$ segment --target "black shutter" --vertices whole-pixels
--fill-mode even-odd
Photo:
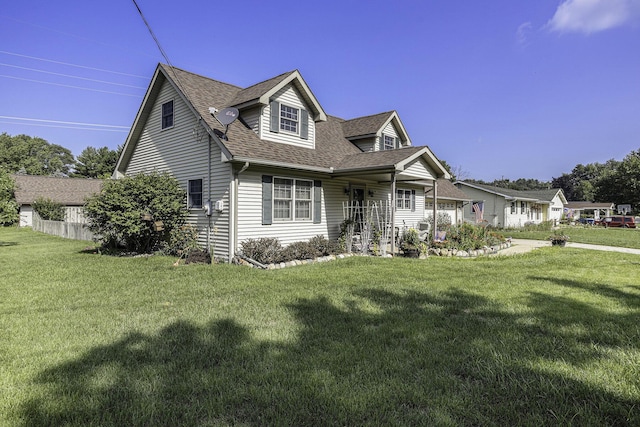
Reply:
[[[262,225],[272,225],[272,189],[273,177],[269,175],[262,175]]]
[[[300,137],[303,139],[308,139],[308,131],[309,127],[308,120],[309,122],[308,113],[306,110],[302,109],[301,112],[301,128]]]
[[[270,131],[278,133],[280,126],[280,109],[279,102],[275,101],[270,101]]]
[[[321,223],[321,217],[322,209],[321,202],[322,190],[321,192],[322,186],[322,182],[319,180],[314,180],[314,192],[313,199],[314,197],[313,207],[314,211],[313,212],[313,224],[317,224]]]

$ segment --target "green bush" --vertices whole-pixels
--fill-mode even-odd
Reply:
[[[474,250],[499,244],[505,241],[503,236],[488,228],[467,223],[456,226],[451,226],[447,233],[445,241],[433,246],[444,248],[453,248],[461,250]]]
[[[185,256],[191,252],[199,249],[197,238],[198,238],[198,232],[197,228],[187,224],[176,227],[169,231],[168,240],[164,241],[160,243],[160,249],[163,254],[173,256]]]
[[[13,225],[17,223],[19,219],[18,206],[15,200],[14,194],[15,190],[15,183],[11,176],[0,168],[0,225],[3,226]]]
[[[120,248],[139,253],[146,253],[161,249],[162,243],[168,241],[172,230],[183,225],[186,218],[186,192],[181,189],[177,180],[168,173],[153,172],[114,180],[105,181],[101,192],[87,199],[84,208],[88,229],[97,235],[104,248]],[[151,219],[145,219],[147,214]]]
[[[298,242],[294,242],[290,244],[281,251],[281,257],[283,261],[299,260],[314,259],[321,255],[312,244],[308,241],[300,241]]]
[[[39,215],[41,219],[45,220],[60,221],[64,221],[65,217],[65,208],[63,204],[54,201],[48,198],[38,197],[34,202],[32,206],[35,212]]]
[[[242,255],[264,264],[278,263],[281,262],[281,255],[282,247],[277,238],[261,238],[257,239],[248,239],[240,243]]]
[[[309,240],[309,244],[311,244],[319,254],[319,256],[325,256],[334,254],[338,253],[339,249],[339,245],[337,241],[332,241],[327,239],[322,235],[317,235]]]

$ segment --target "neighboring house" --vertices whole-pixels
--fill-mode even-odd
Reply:
[[[471,198],[465,193],[459,189],[448,179],[437,179],[437,192],[436,196],[438,200],[437,209],[438,213],[447,213],[451,219],[452,224],[461,224],[464,220],[464,208],[471,202]],[[425,192],[425,206],[427,213],[427,217],[433,217],[432,211],[434,206],[433,199],[433,188],[428,188]]]
[[[15,198],[19,207],[20,219],[19,226],[32,226],[33,210],[33,203],[39,198],[49,199],[65,206],[65,222],[84,223],[85,221],[82,210],[85,198],[101,191],[103,180],[96,179],[76,178],[41,176],[15,174],[11,176],[16,183]]]
[[[413,145],[396,111],[348,120],[328,116],[297,69],[246,88],[242,88],[164,65],[159,63],[129,134],[114,173],[115,178],[153,170],[171,172],[188,193],[189,222],[199,228],[199,241],[218,257],[231,261],[242,242],[250,238],[273,237],[285,245],[320,235],[336,240],[344,217],[345,203],[384,200],[392,204],[394,224],[414,225],[425,218],[424,188],[433,184],[437,178],[449,178],[447,171],[428,147]],[[224,127],[211,113],[229,107],[239,109],[239,119]]]
[[[576,220],[582,217],[588,217],[597,220],[602,217],[611,216],[614,211],[614,203],[598,203],[586,201],[568,201],[564,208],[566,217],[570,219]]]
[[[521,191],[486,185],[459,181],[454,184],[471,198],[471,202],[464,212],[465,220],[475,222],[480,219],[495,227],[512,228],[519,228],[528,223],[537,224],[546,221],[558,222],[562,217],[564,206],[567,202],[564,192],[560,189]]]

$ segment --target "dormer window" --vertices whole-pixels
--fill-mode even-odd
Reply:
[[[383,149],[386,150],[393,150],[395,147],[395,138],[392,137],[387,135],[384,135],[384,144]]]
[[[299,109],[295,108],[282,104],[280,106],[280,129],[283,131],[289,132],[297,134],[298,133],[299,117]]]

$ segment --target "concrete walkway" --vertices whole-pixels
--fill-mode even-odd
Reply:
[[[522,239],[512,239],[512,244],[509,248],[499,251],[495,256],[511,255],[530,252],[538,248],[551,246],[551,241],[545,241]],[[616,252],[640,255],[640,249],[636,249],[619,247],[608,246],[588,244],[567,242],[566,247],[584,249]]]

